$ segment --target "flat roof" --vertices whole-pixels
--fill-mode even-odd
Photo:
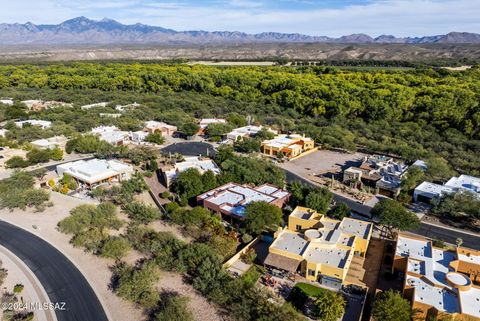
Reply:
[[[25,124],[29,124],[33,126],[51,127],[51,122],[49,121],[33,119],[29,120],[19,121],[15,122],[15,124],[20,127],[22,127],[24,123]]]
[[[475,287],[473,287],[468,291],[459,291],[460,301],[462,303],[461,307],[462,313],[472,316],[476,317],[480,317],[480,289]]]
[[[352,234],[361,238],[366,239],[370,233],[372,227],[371,223],[355,219],[349,218],[344,218],[340,224],[340,228],[343,232]]]
[[[480,178],[475,177],[467,175],[461,175],[458,177],[453,177],[444,185],[455,189],[460,189],[468,191],[475,193],[480,193]]]
[[[297,255],[301,256],[304,252],[309,244],[309,242],[305,239],[301,233],[293,232],[286,230],[281,233],[275,240],[272,244],[271,247]]]
[[[312,262],[318,264],[325,264],[340,268],[344,268],[346,264],[350,251],[348,250],[341,249],[337,247],[332,248],[320,246],[318,246],[314,243],[305,251],[304,257],[307,261]]]
[[[425,181],[418,185],[415,189],[415,193],[425,193],[434,196],[440,196],[446,193],[453,193],[454,191],[453,189],[447,186],[443,185],[441,185]]]
[[[271,185],[265,185],[255,188],[250,187],[246,185],[241,185],[234,183],[229,183],[200,195],[196,198],[209,202],[218,206],[222,209],[233,214],[232,209],[240,205],[245,206],[252,202],[261,201],[271,203],[277,200],[287,197],[289,193]],[[261,191],[273,192],[275,188],[276,192],[270,195]]]
[[[89,183],[93,183],[124,173],[133,172],[133,167],[129,165],[116,160],[91,159],[89,160],[82,160],[61,164],[57,166],[57,173],[66,173],[82,181]]]
[[[200,157],[194,156],[192,157],[185,157],[184,161],[176,163],[174,166],[169,169],[163,170],[165,175],[169,181],[174,179],[180,173],[188,169],[195,168],[201,173],[211,170],[216,175],[220,173],[220,169],[213,160],[209,159],[204,159]]]
[[[415,301],[423,303],[434,307],[440,311],[444,311],[448,313],[458,313],[460,310],[458,298],[457,294],[453,291],[446,288],[441,288],[433,286],[429,284],[420,278],[411,275],[407,275],[407,284],[415,288],[414,295]]]
[[[164,122],[154,121],[156,120],[152,120],[150,121],[146,121],[144,125],[145,127],[150,128],[158,128],[162,127],[170,129],[175,129],[178,127],[171,125],[170,125]]]
[[[291,216],[306,220],[308,220],[313,217],[311,216],[317,215],[317,212],[308,208],[304,207],[297,206],[294,210],[290,215]]]
[[[456,277],[449,272],[455,272],[449,264],[456,260],[464,261],[469,256],[461,254],[461,249],[458,249],[459,255],[454,252],[433,247],[431,241],[409,237],[405,235],[399,235],[397,239],[396,255],[408,257],[406,283],[415,288],[415,295],[414,300],[434,307],[440,311],[451,313],[464,313],[476,317],[480,317],[480,290],[473,286],[466,290],[460,290],[451,286],[447,279],[447,273],[451,279]],[[464,275],[458,272],[457,278]],[[472,260],[476,261],[477,257]]]

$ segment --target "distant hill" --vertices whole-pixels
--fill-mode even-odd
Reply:
[[[291,33],[264,32],[257,34],[250,34],[241,32],[219,31],[212,32],[202,31],[180,31],[141,24],[125,25],[107,18],[99,21],[93,20],[83,17],[78,17],[61,23],[57,25],[36,25],[30,22],[23,24],[0,24],[0,44],[5,45],[71,45],[75,44],[88,45],[137,44],[168,44],[173,45],[212,44],[282,43],[331,43],[346,44],[350,43],[363,44],[391,44],[395,43],[404,44],[480,44],[480,34],[463,32],[453,32],[443,35],[398,38],[390,35],[383,35],[373,38],[365,34],[355,34],[334,38],[323,36],[313,36]]]

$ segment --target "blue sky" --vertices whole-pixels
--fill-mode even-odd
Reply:
[[[130,24],[139,22],[179,30],[218,30],[241,31],[253,33],[267,31],[272,31],[316,35],[337,36],[355,33],[364,33],[376,36],[383,34],[391,34],[397,36],[417,36],[443,34],[452,31],[480,32],[480,0],[1,0],[0,22],[9,22],[58,23],[77,16],[85,16],[92,19],[100,19],[106,17]]]

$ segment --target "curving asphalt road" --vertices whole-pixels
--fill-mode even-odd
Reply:
[[[51,302],[60,304],[65,303],[65,310],[57,309],[55,310],[58,321],[109,321],[102,306],[95,293],[79,270],[59,251],[47,242],[36,236],[24,230],[6,222],[0,221],[0,244],[12,252],[26,264],[39,280],[47,293]]]

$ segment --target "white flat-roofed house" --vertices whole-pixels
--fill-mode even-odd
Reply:
[[[413,202],[420,202],[429,203],[433,200],[439,200],[445,195],[450,194],[455,192],[452,188],[442,185],[431,183],[425,181],[415,188],[413,196]]]
[[[163,122],[160,122],[152,120],[153,121],[149,121],[145,122],[143,130],[149,133],[153,133],[157,132],[161,133],[162,136],[170,136],[177,132],[177,127],[172,125],[167,124]]]
[[[183,162],[178,162],[174,165],[170,165],[160,168],[164,181],[168,188],[178,175],[185,170],[193,168],[198,170],[202,174],[208,171],[212,171],[216,175],[220,174],[220,169],[213,160],[206,158],[198,157],[195,156],[191,157],[185,157]]]
[[[242,139],[246,137],[251,137],[257,135],[264,127],[260,126],[256,126],[250,125],[249,126],[245,126],[240,128],[236,128],[226,135],[226,138],[234,142],[240,139]],[[277,131],[270,129],[266,129],[273,134],[277,134]]]
[[[107,102],[99,102],[101,103],[96,103],[92,104],[84,105],[80,107],[83,110],[87,110],[92,108],[101,107],[105,107],[109,105],[109,103]]]
[[[1,100],[0,98],[0,103],[5,105],[9,105],[10,106],[14,104],[14,102],[12,98],[2,98]]]
[[[475,177],[467,175],[461,175],[458,177],[453,177],[443,185],[427,182],[423,182],[415,188],[414,192],[413,201],[418,202],[430,203],[432,200],[436,199],[438,200],[446,195],[455,193],[459,192],[470,193],[480,198],[480,178]]]
[[[99,115],[100,117],[109,118],[119,118],[123,115],[120,113],[100,113]]]
[[[449,187],[457,191],[460,191],[473,193],[479,196],[480,196],[480,178],[475,177],[467,175],[461,175],[458,177],[453,177],[448,181],[445,184],[445,186]]]
[[[124,131],[120,131],[116,126],[98,126],[100,127],[93,128],[91,131],[92,134],[99,136],[99,139],[107,142],[113,145],[118,146],[127,143],[129,137],[129,133]]]
[[[229,183],[197,196],[197,202],[204,207],[216,212],[241,220],[245,219],[245,212],[246,206],[252,202],[262,201],[276,206],[282,208],[288,200],[290,196],[290,193],[273,185],[265,184],[254,188],[247,185],[241,185],[234,183]]]
[[[56,136],[51,138],[36,140],[31,142],[31,144],[34,148],[43,149],[53,149],[57,147],[62,148],[64,147],[67,141],[67,138],[63,136]]]
[[[149,133],[144,131],[136,131],[130,133],[130,137],[133,142],[138,143],[144,142],[145,138],[149,135]]]
[[[125,105],[117,105],[116,104],[115,109],[121,112],[123,112],[127,110],[134,109],[141,106],[141,105],[135,102],[134,103]]]
[[[116,160],[90,159],[92,160],[82,160],[58,165],[56,169],[58,176],[62,177],[65,173],[71,176],[79,183],[80,187],[92,188],[103,183],[111,183],[129,179],[135,170],[132,166]]]
[[[393,267],[393,272],[401,272],[405,274],[404,287],[404,296],[410,299],[412,303],[412,308],[418,311],[416,320],[422,320],[442,316],[452,317],[456,320],[480,320],[480,252],[460,247],[457,247],[455,251],[435,247],[430,240],[405,234],[398,234]]]
[[[23,125],[37,126],[41,127],[43,129],[50,128],[52,123],[49,121],[32,119],[32,120],[19,121],[15,122],[15,125],[18,127],[22,128],[25,126]]]

